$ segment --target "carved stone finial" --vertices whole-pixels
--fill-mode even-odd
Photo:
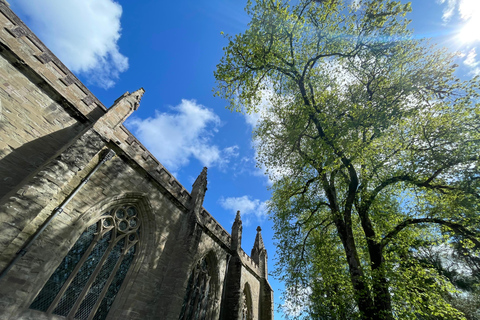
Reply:
[[[207,167],[204,167],[192,186],[194,189],[196,186],[203,185],[205,188],[206,191],[207,181]]]
[[[242,232],[242,223],[239,209],[236,214],[235,220],[232,227],[232,238],[231,249],[234,250],[241,248]]]
[[[254,246],[252,250],[252,254],[253,256],[253,251],[260,252],[261,250],[265,250],[265,248],[263,240],[261,233],[261,229],[262,230],[260,226],[258,226],[256,230],[257,230],[257,234],[255,239]]]
[[[145,91],[142,87],[131,94],[130,96],[133,97],[133,106],[134,110],[137,110],[144,93],[145,93]]]
[[[204,176],[206,180],[207,174],[208,167],[207,169],[207,167],[203,167],[202,171],[200,175]]]
[[[140,88],[132,93],[126,92],[123,95],[116,99],[112,107],[119,104],[121,102],[127,102],[130,107],[132,111],[136,111],[138,108],[142,97],[145,92],[144,88]]]
[[[207,167],[204,167],[202,171],[199,175],[195,181],[192,186],[192,190],[191,194],[192,198],[192,207],[197,213],[201,212],[201,210],[203,203],[206,191],[207,191]]]
[[[105,139],[114,141],[119,138],[113,133],[119,126],[123,124],[126,120],[134,111],[138,109],[139,104],[142,97],[145,92],[144,88],[141,88],[130,94],[128,91],[118,98],[108,110],[108,111],[97,120],[94,126],[94,130],[104,137]],[[81,100],[87,105],[91,105],[97,100],[92,96],[88,95]]]
[[[251,257],[254,262],[258,264],[261,271],[263,277],[267,278],[267,251],[265,247],[261,233],[262,228],[259,225],[256,230],[257,230],[257,234],[255,240],[254,245],[251,252]]]

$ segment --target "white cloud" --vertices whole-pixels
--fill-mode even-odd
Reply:
[[[163,112],[156,111],[155,116],[145,119],[134,118],[127,120],[126,126],[133,131],[138,138],[167,169],[174,171],[188,164],[191,158],[195,158],[207,167],[216,166],[222,167],[229,163],[230,159],[238,156],[238,146],[235,145],[222,150],[218,146],[211,143],[211,139],[220,124],[220,118],[211,110],[193,100],[183,100],[180,104],[171,108],[170,112]]]
[[[233,157],[237,157],[239,156],[239,152],[238,151],[239,147],[236,145],[229,147],[223,149],[223,153],[226,159],[232,158]]]
[[[477,60],[477,55],[475,47],[466,54],[461,56],[464,58],[463,63],[468,67],[471,69],[469,73],[472,75],[480,75],[480,61]]]
[[[244,113],[246,123],[253,128],[255,128],[258,124],[261,118],[260,112],[253,112],[249,113]],[[263,100],[262,103],[264,103]]]
[[[40,38],[64,64],[74,72],[83,74],[94,84],[106,89],[113,86],[120,73],[128,70],[128,58],[120,53],[117,43],[121,35],[120,18],[122,14],[122,7],[116,2],[111,0],[15,0],[10,2],[13,10],[23,11],[29,20],[29,25]]]
[[[451,19],[453,15],[458,2],[458,0],[437,0],[437,3],[442,4],[446,3],[446,5],[443,11],[443,15],[442,17],[445,22],[447,22]]]
[[[280,123],[282,122],[278,114],[272,111],[275,108],[284,108],[290,101],[288,97],[276,94],[273,88],[261,91],[261,102],[255,107],[256,112],[253,111],[249,114],[245,112],[244,113],[246,123],[255,131],[255,130],[263,119],[268,119],[272,121],[275,121],[278,126],[277,128],[272,128],[269,130],[282,130]],[[255,163],[256,165],[251,174],[255,176],[260,176],[265,177],[268,185],[272,185],[275,181],[279,180],[284,176],[289,174],[292,172],[286,167],[281,165],[265,167],[265,164],[255,160],[259,159],[260,140],[254,138],[252,141],[252,147],[255,151],[254,160],[246,159],[245,163]],[[269,139],[268,135],[263,138],[263,143]]]
[[[243,222],[247,225],[249,224],[251,216],[255,216],[259,221],[263,221],[267,215],[267,202],[263,200],[263,202],[258,199],[251,199],[251,197],[245,195],[241,197],[236,197],[220,198],[219,203],[224,209],[232,211],[235,214],[239,209],[241,214]]]
[[[460,0],[459,3],[459,7],[458,9],[462,20],[465,20],[473,18],[478,14],[479,8],[478,0]]]
[[[457,32],[456,39],[461,45],[465,51],[469,50],[468,53],[462,53],[459,57],[463,58],[463,64],[470,69],[469,74],[472,75],[480,75],[480,64],[476,57],[475,44],[476,43],[480,42],[480,33],[477,31],[480,30],[480,0],[437,0],[437,3],[441,5],[445,5],[442,18],[445,24],[452,22],[452,24],[457,24]]]
[[[475,48],[474,48],[470,50],[466,56],[466,57],[464,61],[465,65],[469,66],[470,67],[476,67],[479,63],[480,62],[476,61],[476,52]]]
[[[256,111],[252,111],[248,113],[244,111],[243,114],[244,114],[246,123],[253,129],[257,127],[262,118],[269,116],[268,111],[272,106],[272,102],[271,102],[274,97],[274,93],[273,88],[269,90],[262,90],[261,95],[261,100],[259,104],[255,107]]]
[[[262,90],[262,98],[260,102],[256,107],[256,111],[252,111],[248,113],[244,111],[243,114],[245,118],[246,123],[250,126],[252,130],[256,129],[262,119],[269,116],[268,110],[273,106],[271,100],[274,94],[273,90]],[[253,139],[251,144],[253,149],[255,150],[255,154],[254,158],[243,158],[242,162],[253,167],[253,170],[249,170],[252,175],[260,177],[266,177],[268,185],[272,185],[273,181],[267,174],[267,168],[261,163],[259,168],[259,163],[255,160],[258,156],[258,140]]]
[[[457,13],[462,21],[467,21],[471,19],[477,18],[480,10],[480,6],[478,0],[436,0],[441,5],[445,5],[442,18],[445,22],[449,22]]]

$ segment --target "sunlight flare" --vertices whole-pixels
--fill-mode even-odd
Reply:
[[[459,33],[459,37],[461,41],[465,43],[469,43],[473,42],[480,41],[480,2],[477,0],[464,0],[463,5],[461,8],[461,14],[462,18],[466,20],[465,24],[461,29]]]

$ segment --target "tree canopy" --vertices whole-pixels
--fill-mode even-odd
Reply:
[[[461,287],[456,278],[442,269],[442,263],[424,254],[428,250],[456,250],[465,263],[478,260],[479,236],[480,173],[479,168],[480,126],[479,82],[477,78],[462,80],[456,76],[455,54],[430,44],[428,40],[416,39],[408,29],[410,4],[387,0],[302,0],[289,2],[285,0],[260,0],[246,4],[251,20],[245,32],[231,37],[216,71],[217,94],[228,99],[232,110],[262,113],[261,121],[253,133],[258,145],[258,161],[267,168],[274,181],[269,209],[276,228],[278,263],[276,273],[286,284],[285,300],[300,306],[301,312],[289,316],[323,319],[464,319],[468,312],[457,298]],[[261,101],[267,101],[269,106],[259,111]]]

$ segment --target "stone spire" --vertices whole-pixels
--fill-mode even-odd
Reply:
[[[261,234],[261,228],[259,225],[256,230],[257,230],[257,234],[255,240],[253,248],[251,252],[251,257],[254,262],[258,264],[259,268],[260,268],[261,274],[266,280],[267,276],[267,254]]]
[[[107,114],[109,114],[112,121],[111,122],[112,127],[115,127],[124,122],[132,113],[138,109],[141,99],[146,91],[142,88],[141,88],[130,94],[128,91],[121,96],[115,100],[114,104],[109,108]]]
[[[232,250],[236,250],[241,248],[242,232],[242,222],[240,214],[240,211],[237,211],[236,217],[232,227],[232,231],[231,235],[232,237],[231,248]]]
[[[109,110],[117,105],[121,103],[128,103],[133,112],[137,110],[141,100],[145,91],[143,88],[141,88],[137,90],[130,94],[128,91],[118,98],[117,98],[112,106]]]
[[[255,240],[254,245],[251,252],[251,256],[254,261],[258,264],[259,262],[259,257],[261,252],[263,251],[267,252],[266,251],[263,240],[261,234],[261,228],[259,225],[256,230],[257,230],[257,234]]]
[[[207,167],[204,167],[199,175],[195,181],[192,186],[192,192],[193,194],[193,189],[201,187],[207,189]]]
[[[197,178],[192,186],[192,190],[191,194],[192,198],[191,203],[191,209],[198,213],[201,211],[206,191],[207,191],[207,167],[204,167],[202,171]]]

